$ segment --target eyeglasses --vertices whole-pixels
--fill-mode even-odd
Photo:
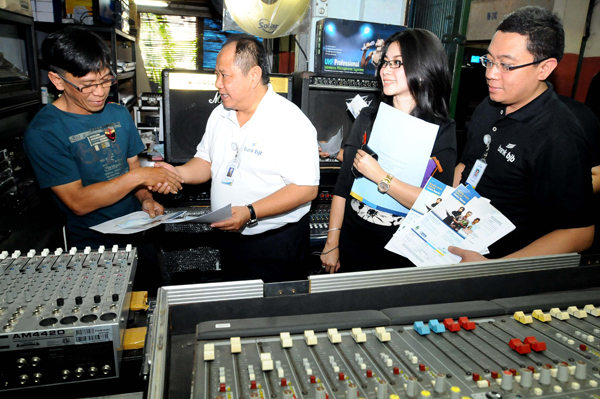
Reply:
[[[532,65],[534,65],[550,59],[548,58],[521,65],[510,65],[500,62],[494,62],[489,59],[485,56],[481,56],[480,59],[482,65],[487,69],[491,69],[495,64],[501,72],[509,72],[521,68]]]
[[[401,67],[403,64],[403,62],[399,60],[385,60],[380,63],[382,69],[388,67],[392,69],[396,69]]]
[[[60,78],[83,94],[89,94],[93,92],[99,86],[106,88],[110,87],[115,84],[116,84],[117,80],[116,76],[111,76],[107,79],[96,84],[86,85],[81,87],[71,82],[61,75],[57,74]]]

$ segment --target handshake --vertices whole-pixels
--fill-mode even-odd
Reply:
[[[182,189],[182,184],[184,181],[177,169],[168,163],[161,162],[154,164],[154,168],[150,167],[144,167],[133,169],[129,172],[138,178],[138,184],[147,187],[149,191],[156,192],[163,194],[175,194]]]

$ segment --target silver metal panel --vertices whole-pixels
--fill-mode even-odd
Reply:
[[[398,285],[402,285],[434,281],[441,281],[468,278],[475,276],[480,277],[543,270],[577,267],[580,261],[580,254],[573,253],[556,255],[513,259],[466,263],[458,265],[433,266],[360,272],[309,276],[311,293],[317,293],[370,288]]]
[[[245,281],[174,286],[163,287],[158,289],[156,309],[154,313],[154,318],[149,326],[147,339],[148,345],[146,363],[143,367],[149,367],[148,398],[162,398],[164,393],[164,383],[166,375],[167,363],[168,329],[169,309],[171,305],[253,298],[263,298],[263,284],[262,280]]]

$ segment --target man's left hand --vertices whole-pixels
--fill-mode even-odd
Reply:
[[[490,260],[475,251],[467,250],[459,248],[460,247],[449,246],[448,249],[449,252],[462,258],[460,263],[473,262],[481,261],[485,261]]]
[[[247,206],[233,206],[232,209],[232,218],[219,222],[211,224],[211,227],[217,228],[224,231],[238,231],[245,227],[247,223],[250,219],[250,212]]]
[[[356,156],[354,160],[353,166],[362,174],[367,178],[372,181],[377,183],[381,180],[382,176],[386,176],[387,174],[381,167],[377,161],[371,156],[362,150],[358,150]]]
[[[150,217],[153,218],[158,215],[162,215],[164,213],[164,209],[162,205],[150,198],[146,199],[142,202],[142,210],[149,214]]]

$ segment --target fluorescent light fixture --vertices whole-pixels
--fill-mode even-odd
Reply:
[[[164,1],[146,0],[134,0],[136,4],[137,5],[141,6],[160,7],[168,7],[168,3]]]

